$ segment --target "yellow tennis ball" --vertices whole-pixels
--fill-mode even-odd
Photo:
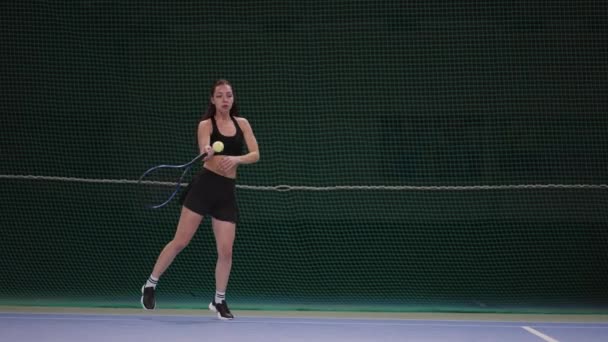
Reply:
[[[224,144],[220,141],[217,141],[213,143],[212,147],[215,152],[218,153],[222,152],[224,148]]]

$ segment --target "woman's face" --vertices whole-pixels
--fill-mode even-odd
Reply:
[[[225,114],[229,113],[232,107],[234,100],[232,89],[229,85],[222,84],[216,87],[212,99],[211,97],[211,102],[215,105],[216,111]]]

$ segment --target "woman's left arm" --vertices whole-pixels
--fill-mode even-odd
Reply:
[[[238,164],[250,164],[254,163],[258,161],[260,157],[259,153],[259,149],[257,141],[250,124],[247,119],[243,118],[237,118],[237,122],[238,122],[243,133],[248,152],[248,153],[238,157]]]

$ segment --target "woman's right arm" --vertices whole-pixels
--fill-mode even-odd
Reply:
[[[211,125],[211,120],[207,119],[208,120],[201,121],[198,126],[197,135],[197,139],[199,147],[200,154],[207,153],[207,156],[202,160],[206,161],[213,156],[214,152],[210,145],[210,137],[212,128]]]

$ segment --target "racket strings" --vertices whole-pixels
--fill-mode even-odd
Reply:
[[[181,188],[181,183],[184,177],[185,170],[181,168],[160,167],[148,173],[141,178],[138,185],[142,198],[143,203],[148,207],[160,206],[177,195]]]

